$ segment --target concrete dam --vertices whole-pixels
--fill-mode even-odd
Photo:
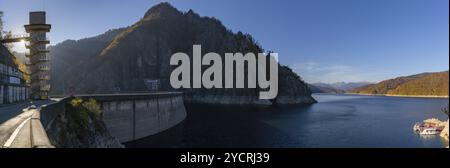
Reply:
[[[111,134],[115,137],[118,138],[121,143],[137,140],[166,130],[176,125],[185,119],[186,113],[181,93],[162,93],[158,94],[145,94],[105,96],[92,96],[92,97],[101,103],[104,115],[103,120]],[[87,99],[91,96],[86,96]]]
[[[164,93],[126,94],[83,95],[78,95],[71,98],[64,98],[54,103],[42,106],[41,109],[35,110],[31,118],[27,122],[32,122],[31,124],[27,124],[18,132],[17,142],[12,141],[10,148],[49,147],[70,147],[123,147],[121,143],[129,142],[160,133],[182,122],[186,117],[186,111],[183,100],[183,94],[179,92],[166,92]],[[101,108],[101,116],[99,121],[91,120],[86,128],[82,128],[82,123],[72,118],[68,109],[68,104],[74,97],[86,100],[92,99],[96,100]],[[84,139],[80,138],[80,131],[82,136]]]

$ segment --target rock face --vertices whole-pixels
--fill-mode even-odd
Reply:
[[[102,48],[106,43],[107,39],[96,49],[92,51],[91,56],[84,56],[76,66],[65,66],[65,68],[57,68],[52,75],[57,77],[51,82],[54,87],[63,86],[73,88],[75,93],[104,93],[127,92],[145,92],[150,91],[145,81],[154,80],[160,80],[160,90],[173,90],[169,82],[171,72],[175,67],[168,64],[173,53],[182,52],[192,56],[192,46],[199,43],[202,47],[202,53],[215,52],[223,56],[226,53],[249,53],[247,52],[260,53],[264,51],[251,36],[240,32],[234,33],[229,30],[218,20],[214,18],[202,17],[191,10],[185,13],[179,11],[167,3],[162,3],[150,9],[140,21],[126,29],[121,29],[119,34],[112,39],[108,45]],[[300,77],[287,67],[279,66],[279,93],[277,98],[273,100],[258,100],[259,89],[194,89],[187,89],[179,90],[186,93],[185,99],[187,102],[220,104],[296,104],[303,103],[308,104],[317,102],[311,97],[311,93],[306,83],[302,81]],[[67,93],[69,89],[55,88],[53,94]],[[61,62],[58,54],[51,59]],[[58,80],[64,77],[64,81]],[[74,60],[79,58],[70,58]],[[58,71],[60,69],[65,72]]]
[[[446,123],[445,121],[445,127],[443,131],[441,132],[440,136],[442,137],[447,141],[449,141],[449,119]]]
[[[107,128],[104,123],[99,117],[92,113],[81,107],[73,108],[70,104],[66,104],[66,110],[60,113],[53,122],[50,127],[47,131],[48,136],[51,142],[51,144],[58,148],[120,148],[124,147],[120,143],[115,137],[111,136]]]

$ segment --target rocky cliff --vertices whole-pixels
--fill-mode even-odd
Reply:
[[[214,18],[200,16],[191,10],[187,12],[179,11],[167,3],[162,3],[150,9],[140,21],[125,29],[120,29],[113,39],[105,39],[101,44],[89,53],[79,55],[64,59],[78,61],[63,61],[58,56],[63,55],[72,48],[63,49],[60,54],[52,53],[54,62],[75,62],[75,65],[57,65],[65,68],[55,68],[52,75],[57,77],[52,80],[53,86],[58,87],[64,86],[65,88],[54,88],[54,94],[67,93],[70,87],[77,93],[103,93],[126,92],[146,92],[150,90],[146,84],[148,80],[160,80],[162,90],[171,90],[169,79],[171,72],[176,67],[170,66],[169,61],[172,54],[179,52],[187,53],[192,56],[192,45],[197,44],[202,45],[202,53],[215,52],[224,55],[224,53],[250,52],[257,53],[264,52],[251,36],[240,32],[234,33],[226,28],[220,21]],[[280,65],[279,70],[279,93],[277,98],[273,100],[258,100],[259,89],[198,89],[194,90],[188,89],[180,90],[186,93],[185,100],[189,102],[221,104],[288,104],[311,103],[315,102],[307,85],[298,75],[288,68]]]
[[[99,106],[94,100],[84,101],[80,99],[74,99],[69,102],[71,103],[59,102],[64,104],[64,111],[59,112],[59,113],[47,130],[47,133],[52,145],[58,148],[121,148],[123,147],[117,139],[111,135],[101,117],[102,112]]]

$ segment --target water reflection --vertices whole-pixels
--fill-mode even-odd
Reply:
[[[415,123],[428,118],[436,118],[447,121],[447,116],[439,111],[448,104],[448,99],[428,99],[370,96],[340,95],[315,95],[319,103],[309,106],[269,107],[216,106],[194,105],[187,105],[188,116],[186,120],[176,127],[162,133],[132,143],[128,143],[126,147],[251,147],[290,147],[301,148],[330,147],[334,148],[345,147],[355,148],[362,147],[441,147],[448,146],[448,142],[444,142],[439,136],[423,137],[414,134],[412,127]]]

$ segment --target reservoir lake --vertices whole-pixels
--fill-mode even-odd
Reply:
[[[428,118],[436,118],[447,121],[448,117],[440,110],[448,105],[449,99],[425,98],[389,97],[381,96],[347,95],[320,94],[313,94],[318,103],[311,105],[268,107],[223,106],[201,105],[186,105],[187,117],[182,123],[171,129],[155,135],[125,144],[129,148],[242,148],[382,148],[441,148],[449,145],[439,136],[421,136],[414,133],[412,128],[414,124]]]

